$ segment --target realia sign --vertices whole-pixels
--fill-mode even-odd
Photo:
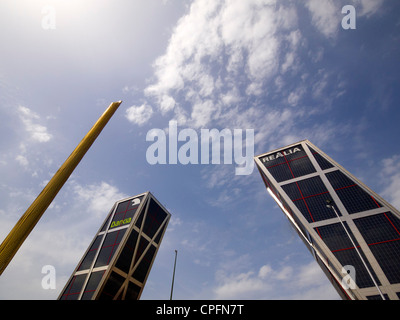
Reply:
[[[269,161],[273,160],[293,154],[302,151],[300,147],[295,147],[282,151],[283,152],[278,152],[271,155],[269,155],[261,159],[263,163],[269,162]]]

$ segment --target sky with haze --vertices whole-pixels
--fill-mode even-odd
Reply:
[[[192,128],[199,136],[202,129],[254,130],[254,155],[260,154],[305,139],[309,140],[396,207],[400,209],[400,81],[400,2],[396,0],[117,0],[1,0],[0,5],[0,134],[0,241],[4,238],[64,161],[111,102],[121,100],[122,104],[69,179],[0,278],[0,299],[56,299],[115,201],[149,191],[171,212],[172,217],[142,295],[142,299],[169,299],[175,249],[178,253],[174,291],[174,299],[341,299],[267,192],[256,167],[250,175],[235,175],[235,163],[207,164],[150,164],[145,154],[153,142],[146,138],[151,129],[163,130],[168,138],[170,121],[176,121],[178,132]],[[56,271],[56,290],[41,287],[44,265],[53,265]],[[342,7],[352,5],[356,12],[356,29],[344,29]],[[179,140],[178,149],[185,143]]]

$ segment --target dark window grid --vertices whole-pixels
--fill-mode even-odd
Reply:
[[[162,223],[165,219],[167,216],[163,210],[154,202],[155,208],[153,209],[151,204],[153,204],[150,202],[145,220],[145,222],[143,228],[143,232],[151,238],[153,238],[159,229]]]
[[[392,284],[400,282],[400,267],[399,269],[400,261],[400,241],[394,241],[392,242],[388,242],[377,245],[372,246],[371,250],[390,283]]]
[[[78,268],[77,271],[79,271],[89,269],[95,257],[96,253],[100,246],[101,242],[103,236],[97,236],[96,240],[95,241],[92,246],[87,253],[81,264]],[[84,268],[81,267],[86,267]]]
[[[93,294],[97,289],[97,287],[101,280],[104,275],[105,271],[105,270],[100,273],[102,273],[100,277],[96,277],[98,278],[94,280],[97,281],[93,284],[92,285],[91,280],[93,279],[89,278],[89,282],[88,282],[84,291],[83,292],[82,297],[83,299],[85,294],[89,294],[92,293],[86,298],[91,298]],[[95,275],[92,272],[91,277]],[[94,289],[91,288],[94,287]]]
[[[392,213],[389,212],[385,213],[358,219],[354,220],[360,232],[364,238],[388,279],[390,283],[400,283],[400,271],[399,267],[400,263],[400,234],[399,229],[400,223]]]
[[[309,156],[306,155],[296,158],[288,160],[287,159],[285,155],[284,154],[284,158],[282,158],[283,162],[266,167],[267,169],[271,169],[270,168],[282,165],[287,164],[294,161],[307,157]]]
[[[350,185],[352,186],[345,187],[337,190],[336,192],[341,201],[345,207],[349,214],[375,209],[381,207],[375,199],[370,195],[363,190],[357,185]]]
[[[122,229],[111,233],[108,233],[108,235],[104,242],[102,247],[101,248],[94,267],[97,268],[95,267],[105,266],[109,264],[119,245],[125,233],[126,229]],[[106,254],[108,254],[108,258],[104,259]],[[121,232],[121,237],[119,237],[119,236]],[[111,236],[115,237],[113,238],[109,237]]]
[[[374,197],[365,191],[357,184],[352,180],[339,171],[334,171],[326,174],[326,175],[331,184],[334,189],[340,193],[339,197],[342,196],[345,201],[351,200],[344,197],[348,196],[344,192],[340,192],[340,190],[346,191],[347,188],[350,193],[353,190],[358,193],[360,193],[367,196],[366,201],[371,198],[373,204],[378,208],[382,207],[381,206]],[[354,212],[360,212],[359,210]],[[354,213],[353,211],[348,213]],[[366,211],[365,210],[360,211]],[[373,210],[372,206],[371,207]]]
[[[332,209],[326,208],[326,199],[330,199],[330,196],[324,197],[320,197],[324,195],[329,195],[329,191],[326,191],[311,195],[304,196],[297,182],[296,183],[297,187],[300,193],[301,197],[297,199],[292,200],[303,214],[304,216],[307,212],[309,216],[308,222],[314,222],[324,220],[336,217]],[[301,210],[302,205],[297,202],[302,202],[304,205],[307,211]],[[341,215],[340,212],[337,214]]]
[[[333,165],[321,155],[310,147],[309,148],[310,150],[318,164],[321,168],[321,170],[323,170],[328,169],[333,167]]]
[[[312,222],[315,222],[315,220],[311,212],[306,200],[304,199],[315,196],[317,195],[312,195],[305,197],[304,196],[300,187],[298,183],[299,182],[295,182],[295,183],[297,187],[297,191],[298,189],[301,198],[294,200],[291,201],[295,202],[293,201],[298,201],[303,200],[304,204],[306,208],[310,218]],[[307,220],[309,220],[308,218]]]
[[[134,259],[134,266],[140,258],[143,254],[143,253],[147,247],[149,243],[149,241],[143,237],[141,237],[139,243],[138,247],[137,252]]]
[[[130,204],[132,200],[129,200],[126,208],[124,211],[118,212],[115,213],[113,221],[114,220],[119,220],[124,219],[127,213],[128,212],[134,210],[136,210],[140,204],[137,205],[129,209]],[[122,218],[120,217],[117,218],[119,219],[116,219],[117,215],[120,215],[123,214]]]
[[[78,275],[73,277],[70,284],[67,288],[66,290],[67,292],[62,295],[62,299],[69,300],[70,295],[71,296],[76,296],[72,299],[77,299],[79,294],[81,293],[83,282],[86,278],[87,274],[83,275]],[[74,286],[79,287],[75,289],[78,289],[80,290],[74,291],[71,292],[71,290],[76,287]],[[76,285],[75,284],[75,282],[78,277],[78,284]],[[83,276],[85,276],[85,278],[82,279]]]
[[[110,262],[111,258],[112,258],[116,248],[117,248],[120,243],[121,239],[119,242],[117,242],[119,233],[122,231],[120,230],[118,231],[117,232],[117,237],[116,235],[115,240],[113,244],[111,245],[101,247],[103,248],[101,249],[106,248],[112,247],[112,248],[109,255],[107,262],[107,266]]]
[[[126,273],[128,273],[132,263],[134,253],[138,239],[138,233],[136,230],[132,230],[131,234],[130,234],[126,243],[123,248],[119,257],[116,263],[116,267],[122,271]]]
[[[400,227],[399,219],[395,218],[392,213],[388,213],[384,213],[384,215],[389,222],[392,227],[394,228],[398,235],[400,235],[399,229],[395,226],[395,220]],[[389,218],[388,215],[389,214],[391,217],[392,215],[392,219]],[[392,220],[393,218],[394,220],[393,222]]]
[[[266,185],[280,201],[282,205],[289,214],[293,217],[293,213],[292,211],[287,204],[286,201],[283,200],[281,196],[274,187],[272,187],[270,183],[266,177],[265,176],[263,172],[261,175]]]
[[[113,299],[114,297],[123,285],[125,281],[125,277],[124,277],[120,275],[115,272],[112,272],[103,288],[102,292],[100,295],[100,299]]]
[[[328,247],[329,249],[343,266],[346,265],[353,265],[356,269],[356,282],[359,287],[362,288],[373,286],[374,284],[360,258],[358,254],[340,223],[315,228],[318,234]],[[359,251],[377,283],[380,284],[379,279],[378,279],[369,262],[366,258],[362,250]],[[348,226],[346,222],[343,223],[355,243],[357,248],[361,248]]]
[[[144,228],[145,229],[148,231],[144,233],[148,234],[147,233],[152,233],[153,237],[154,236],[158,230],[162,222],[162,220],[160,223],[160,221],[157,214],[151,214],[148,211],[148,215],[150,214],[150,216],[146,217],[146,220]],[[154,233],[152,231],[154,227],[156,227]],[[148,220],[149,218],[150,220],[150,221]],[[144,229],[143,231],[145,231]]]
[[[302,200],[316,196],[324,194],[329,194],[329,191],[324,191],[326,192],[321,192],[316,194],[305,196],[305,197],[303,196],[297,199],[291,200],[295,202],[296,201]],[[345,189],[356,186],[358,185],[354,184],[352,185],[335,189],[335,191],[337,191]],[[371,197],[374,201],[379,209],[380,206],[379,205],[373,197],[371,195]],[[296,183],[301,194],[301,192],[300,187],[298,185],[296,181]]]
[[[151,249],[155,249],[154,245],[151,245],[144,255],[142,259],[139,263],[138,266],[136,266],[137,262],[139,259],[141,257],[138,257],[138,259],[136,259],[134,268],[132,269],[136,268],[135,271],[139,266],[141,264],[144,262],[150,264],[153,258],[154,254],[149,254],[147,253],[152,252]],[[142,257],[143,253],[143,251],[141,255]]]
[[[387,240],[371,243],[367,243],[368,246],[372,246],[381,244],[388,243],[400,240],[400,237],[397,238],[388,240]],[[354,249],[354,246],[349,246],[351,247],[346,247],[330,251],[333,253],[341,251],[349,250]],[[321,238],[322,238],[320,233],[319,232],[318,228],[316,228],[317,231]],[[361,248],[360,245],[356,245],[357,248]],[[365,238],[364,236],[364,240],[366,240]],[[396,230],[398,233],[397,229]],[[354,237],[353,240],[354,242]]]
[[[138,264],[132,275],[132,278],[142,283],[143,283],[147,274],[149,273],[150,269],[151,262],[152,262],[157,250],[155,246],[151,245],[140,262]]]
[[[266,185],[266,187],[270,189],[277,198],[278,196],[277,197],[277,192],[276,190],[271,184],[267,178],[264,174],[263,172],[261,175],[263,180]]]
[[[284,154],[283,157],[284,162],[276,164],[275,164],[271,166],[266,167],[268,170],[275,167],[283,165],[287,165],[287,166],[289,169],[290,173],[292,177],[293,178],[297,177],[294,174],[290,165],[290,163],[306,158],[308,158],[308,155],[306,155],[296,158],[288,160],[286,156]]]
[[[269,166],[265,166],[269,171],[275,178],[279,182],[306,175],[315,172],[315,169],[310,160],[307,154],[293,159],[288,160],[286,155],[283,155],[284,162],[276,164]],[[289,169],[289,171],[282,169],[277,168],[284,164],[288,165],[284,168]]]
[[[325,191],[305,196],[304,197],[302,189],[300,187],[298,182],[295,182],[296,185],[300,195],[300,197],[292,200],[294,202],[299,201],[303,201],[305,205],[310,216],[312,222],[315,222],[314,218],[310,210],[309,205],[306,200],[307,199],[323,195],[324,194],[329,194],[329,191]],[[334,190],[338,191],[350,188],[358,185],[354,184],[353,184],[352,185],[341,187]],[[380,206],[372,196],[371,197],[374,201],[374,202],[378,207],[379,208]],[[328,214],[328,218],[329,216],[331,218],[336,216]],[[292,196],[294,193],[292,189],[292,191]],[[339,211],[339,215],[341,215],[340,213]]]
[[[270,189],[275,196],[280,202],[283,207],[289,214],[295,222],[300,229],[304,236],[305,233],[306,235],[303,224],[300,222],[296,215],[294,215],[292,210],[289,206],[287,202],[285,201],[281,195],[271,184],[269,180],[261,170],[260,171],[261,175],[266,186],[266,187]]]
[[[320,237],[328,247],[331,252],[336,252],[354,249],[354,247],[346,232],[343,227],[342,223],[336,223],[328,225],[314,228],[316,229]],[[353,235],[346,222],[343,223],[347,231],[350,235],[356,246],[359,247],[357,240]]]
[[[346,250],[336,250],[333,254],[338,260],[342,266],[349,265],[355,266],[356,274],[355,281],[357,285],[361,288],[371,287],[374,286],[374,282],[372,281],[371,277],[368,272],[354,247]],[[381,284],[370,264],[366,258],[362,251],[359,251],[373,276],[378,285]]]
[[[312,223],[318,221],[324,220],[331,219],[336,217],[336,215],[332,209],[326,207],[326,202],[327,196],[324,194],[320,194],[312,197],[307,198],[302,201],[295,202],[296,207],[297,207],[309,223]]]
[[[399,230],[400,226],[400,222],[390,211],[385,213],[379,214],[367,217],[356,219],[354,221],[360,231],[365,239],[367,243],[383,243],[389,241],[395,241],[400,239],[400,234]]]

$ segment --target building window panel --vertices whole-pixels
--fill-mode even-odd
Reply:
[[[137,300],[138,296],[140,292],[141,288],[132,282],[130,281],[128,284],[127,290],[125,298],[127,300]]]
[[[312,213],[314,220],[315,221],[319,221],[334,218],[336,217],[336,215],[332,209],[327,207],[326,205],[326,201],[329,197],[329,193],[324,193],[307,198],[304,200],[307,204],[308,209]],[[337,211],[339,215],[341,214]]]
[[[112,300],[125,281],[125,278],[115,272],[112,272],[106,284],[105,285],[103,290],[99,298],[101,300]]]
[[[325,174],[326,176],[342,202],[346,209],[350,214],[364,211],[374,209],[381,207],[378,201],[371,196],[353,181],[340,171],[336,171]]]
[[[289,162],[289,165],[293,174],[294,178],[300,177],[309,174],[316,172],[316,171],[310,160],[307,156],[293,160]]]
[[[338,190],[336,192],[341,201],[345,207],[349,214],[370,210],[375,209],[381,207],[374,199],[358,186],[355,185],[353,186]]]
[[[103,235],[99,235],[101,236],[97,236],[95,241],[90,248],[81,264],[78,269],[78,271],[85,270],[90,268],[94,258],[99,248]]]
[[[398,267],[400,264],[400,220],[390,212],[383,213],[353,220],[367,243],[371,251],[380,265],[390,283],[400,283],[400,270]]]
[[[333,165],[327,160],[322,156],[310,147],[309,148],[312,153],[314,157],[321,169],[322,170],[328,169],[333,167]]]
[[[111,223],[110,225],[110,229],[124,225],[125,225],[129,224],[134,216],[135,213],[140,204],[140,202],[136,204],[137,203],[132,201],[134,200],[127,200],[127,201],[120,203],[117,208]]]
[[[166,217],[167,215],[161,208],[153,199],[151,199],[143,228],[143,232],[151,238],[154,236],[157,230],[162,223]]]
[[[312,173],[316,171],[310,160],[305,152],[300,145],[295,147],[263,158],[262,161],[264,165],[274,178],[277,182],[281,182],[302,176]]]
[[[301,193],[304,198],[309,197],[320,194],[326,193],[328,192],[320,177],[318,176],[316,177],[315,177],[303,180],[297,182],[298,188],[300,189]]]
[[[332,172],[326,173],[326,176],[334,189],[339,189],[343,188],[348,187],[355,184],[354,181],[353,181],[344,174],[338,170]]]
[[[399,267],[400,261],[400,243],[397,239],[397,241],[388,242],[377,244],[371,245],[370,248],[376,259],[380,265],[387,278],[391,284],[400,283],[400,271]]]
[[[81,300],[90,300],[92,297],[97,288],[97,287],[101,280],[105,272],[106,271],[99,271],[97,272],[93,272],[90,276],[89,280],[87,284],[84,292],[82,296]]]
[[[293,177],[292,173],[290,170],[290,169],[286,163],[283,163],[285,164],[269,167],[267,168],[268,170],[277,182],[280,182],[292,179]]]
[[[69,284],[66,288],[63,294],[60,299],[63,300],[77,300],[82,289],[83,284],[87,276],[87,274],[81,274],[83,275],[79,275],[73,276]]]
[[[126,230],[127,229],[117,230],[119,231],[110,232],[107,234],[99,254],[95,265],[95,269],[97,267],[104,266],[109,264],[119,245]]]
[[[329,225],[316,228],[315,229],[325,243],[341,264],[343,266],[350,265],[354,267],[356,271],[356,284],[361,288],[371,287],[375,285],[368,272],[341,223],[337,223]],[[348,226],[346,222],[344,222],[345,227],[352,238],[354,242],[372,274],[373,274],[375,281],[380,284],[368,261],[360,248],[357,241]]]
[[[128,273],[132,262],[132,259],[136,245],[138,236],[138,232],[134,230],[132,230],[131,234],[128,239],[116,263],[116,267],[123,271],[123,272]]]
[[[283,189],[301,212],[306,219],[310,223],[332,218],[336,216],[333,210],[326,207],[326,200],[332,198],[327,190],[320,177],[318,176],[281,186]]]
[[[140,282],[144,282],[146,276],[154,256],[156,249],[153,245],[151,245],[140,262],[133,274],[133,277],[139,281]]]

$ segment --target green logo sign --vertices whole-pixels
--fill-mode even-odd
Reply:
[[[128,218],[126,219],[117,221],[113,221],[110,227],[110,229],[116,227],[125,225],[130,223],[132,219],[133,218]]]

